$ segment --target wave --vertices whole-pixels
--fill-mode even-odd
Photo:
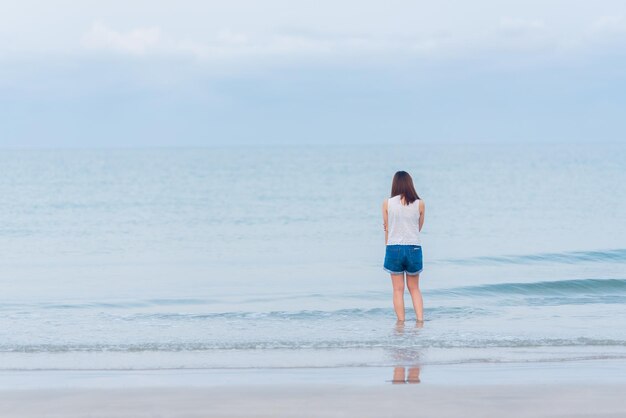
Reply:
[[[143,320],[163,320],[172,321],[217,320],[221,319],[232,320],[276,320],[285,321],[346,320],[384,318],[395,318],[394,309],[390,306],[369,309],[357,308],[351,308],[335,310],[313,310],[256,312],[248,311],[217,312],[207,313],[185,313],[175,312],[153,313],[141,313],[126,315],[110,315],[116,319],[128,321]],[[441,318],[466,318],[474,316],[488,315],[493,312],[487,309],[468,306],[435,306],[424,308],[429,320]]]
[[[393,315],[392,307],[356,308],[349,308],[334,310],[262,311],[244,311],[210,312],[210,307],[214,300],[206,299],[152,299],[148,300],[115,301],[71,302],[57,303],[46,302],[32,303],[0,303],[0,309],[8,315],[17,311],[35,312],[41,310],[84,310],[96,315],[108,316],[120,320],[153,319],[178,320],[228,319],[278,319],[283,320],[328,319],[352,319],[362,317],[376,317]],[[430,299],[430,306],[425,309],[430,318],[462,317],[491,314],[489,310],[468,306],[438,306],[438,299],[451,297],[460,298],[491,298],[495,301],[504,298],[524,298],[523,304],[554,306],[552,305],[603,303],[607,304],[626,303],[626,279],[574,279],[570,280],[489,284],[439,289],[428,289],[423,291],[424,295]],[[370,301],[390,299],[389,291],[365,292],[359,297]],[[340,294],[326,296],[332,298],[347,298]],[[155,309],[162,312],[140,312],[144,308],[154,311]],[[359,299],[355,294],[349,294],[347,299]],[[184,312],[184,307],[193,307],[193,312]],[[170,312],[174,308],[178,308],[176,312]],[[197,312],[204,309],[209,312]],[[317,299],[324,299],[320,294]]]
[[[220,302],[216,299],[182,298],[176,299],[158,299],[136,300],[108,301],[70,302],[48,302],[18,303],[4,302],[0,303],[0,309],[22,309],[71,310],[75,309],[79,310],[106,309],[124,309],[177,306],[201,306]]]
[[[22,302],[0,301],[0,309],[21,309],[70,310],[123,309],[165,307],[206,306],[213,304],[224,304],[224,299],[194,298],[161,298],[159,299],[145,299],[94,301],[37,302]],[[334,293],[305,293],[248,297],[244,297],[236,303],[242,303],[275,302],[286,300],[292,301],[296,299],[307,300],[346,299],[357,299],[388,298],[388,291],[362,291],[360,292]]]
[[[456,348],[464,349],[515,348],[543,348],[556,347],[560,348],[573,347],[626,347],[626,340],[614,339],[599,339],[583,337],[577,338],[549,338],[527,339],[519,338],[455,339],[447,340],[422,338],[418,340],[414,339],[407,339],[403,341],[392,341],[385,339],[355,340],[304,341],[282,340],[234,342],[213,341],[209,342],[148,342],[132,344],[30,344],[0,345],[0,353],[22,353],[26,354],[47,353],[75,353],[80,352],[93,353],[97,352],[124,353],[163,352],[212,352],[217,350],[226,351],[270,350],[320,350],[339,349],[343,350],[356,349],[381,349],[402,354],[405,350],[418,351],[422,349],[437,348],[451,349]]]
[[[142,313],[121,317],[121,319],[133,320],[138,319],[192,320],[215,319],[268,319],[287,320],[310,319],[318,319],[331,318],[335,319],[350,318],[355,318],[367,316],[375,316],[393,314],[392,308],[376,308],[368,309],[352,308],[329,311],[318,310],[282,311],[257,312],[249,311],[216,312],[206,313]]]
[[[493,256],[487,256],[459,259],[454,259],[434,260],[433,263],[438,264],[473,265],[510,264],[516,264],[523,265],[537,263],[555,263],[572,264],[594,262],[626,263],[626,249],[613,249],[601,251],[581,251],[554,253],[545,253],[521,255]]]
[[[515,295],[524,296],[561,296],[588,295],[605,296],[607,301],[610,302],[612,298],[617,298],[621,301],[626,294],[626,279],[574,279],[572,280],[547,281],[524,283],[508,283],[488,284],[476,286],[470,286],[436,290],[430,291],[431,295],[479,296]]]

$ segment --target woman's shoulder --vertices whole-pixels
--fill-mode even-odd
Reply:
[[[383,202],[383,205],[386,206],[390,203],[389,202],[400,197],[399,195],[395,196],[386,198]]]

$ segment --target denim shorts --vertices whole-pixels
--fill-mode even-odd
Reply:
[[[422,247],[418,245],[387,245],[386,248],[384,263],[384,270],[393,274],[400,274],[406,272],[407,275],[417,275],[422,271],[423,267]]]

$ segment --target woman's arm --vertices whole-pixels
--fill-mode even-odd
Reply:
[[[420,217],[419,218],[419,231],[421,232],[423,226],[425,213],[425,205],[423,201],[423,200],[420,199],[419,202]]]
[[[385,234],[385,245],[387,245],[388,237],[388,214],[387,205],[387,201],[386,199],[383,203],[382,207],[383,223]]]

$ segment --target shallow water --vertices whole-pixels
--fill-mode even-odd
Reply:
[[[75,369],[374,366],[482,362],[531,362],[626,358],[626,187],[626,147],[619,145],[518,145],[459,146],[269,147],[248,148],[0,151],[0,194],[0,285],[0,369]],[[420,328],[411,322],[410,301],[407,296],[408,322],[403,326],[395,325],[388,275],[381,269],[385,246],[380,209],[395,170],[409,170],[428,209],[423,235],[425,269],[421,277],[427,322]]]

